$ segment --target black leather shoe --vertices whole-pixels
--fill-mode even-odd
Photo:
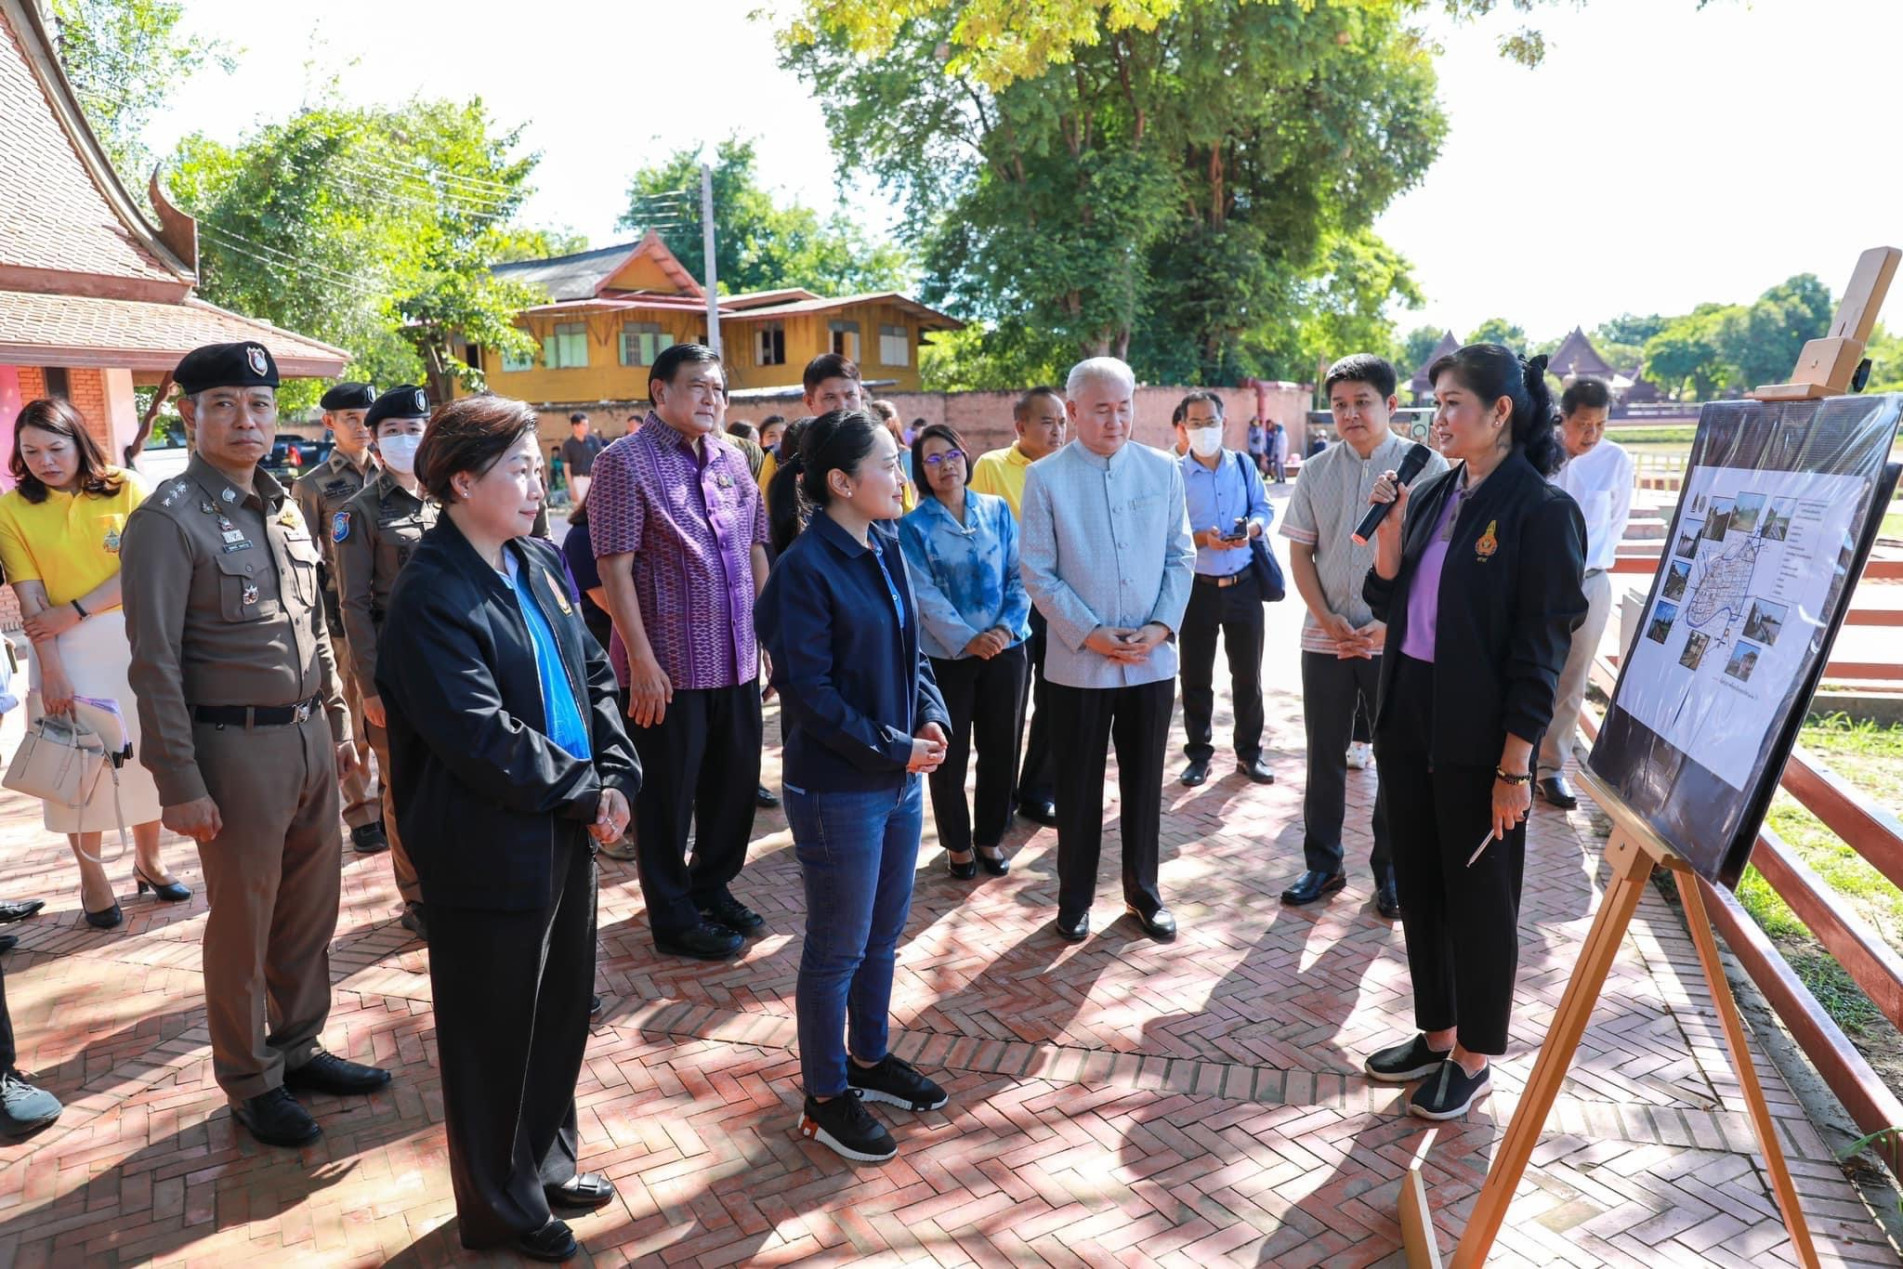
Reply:
[[[579,1173],[563,1185],[544,1185],[545,1197],[550,1207],[577,1210],[592,1210],[606,1205],[616,1197],[616,1187],[602,1173]]]
[[[1003,876],[1009,874],[1010,862],[999,847],[982,847],[977,850],[977,864],[988,874],[994,876]],[[996,856],[985,853],[987,850],[997,851]]]
[[[1147,936],[1156,941],[1165,942],[1174,940],[1177,934],[1177,923],[1167,908],[1159,908],[1153,913],[1146,916],[1134,906],[1128,906],[1127,911],[1130,916],[1134,917]]]
[[[11,951],[18,945],[19,941],[17,936],[9,934],[0,935],[0,953]]]
[[[1577,808],[1579,801],[1562,774],[1555,774],[1538,781],[1538,788],[1541,795],[1547,802],[1562,810],[1572,810]]]
[[[957,880],[970,880],[976,877],[978,869],[978,864],[975,856],[962,863],[957,862],[948,851],[947,860],[947,866],[950,877]]]
[[[1205,783],[1209,777],[1210,764],[1208,759],[1192,759],[1183,770],[1179,778],[1179,783],[1185,787],[1197,787]]]
[[[704,921],[701,925],[690,930],[671,934],[655,933],[654,940],[656,950],[664,954],[708,961],[718,961],[730,959],[740,951],[744,942],[741,935],[724,926]]]
[[[591,998],[590,1017],[599,1017],[603,1011],[604,1005],[603,997],[598,994],[594,994]]]
[[[280,1087],[248,1099],[232,1109],[233,1118],[248,1130],[254,1138],[265,1144],[293,1148],[302,1146],[316,1140],[322,1133],[320,1126],[287,1089]]]
[[[1275,775],[1265,762],[1259,757],[1247,760],[1238,760],[1238,771],[1247,777],[1253,783],[1265,785],[1275,784]]]
[[[158,901],[175,903],[191,900],[193,891],[175,879],[162,883],[151,879],[135,864],[133,871],[136,885],[136,893],[141,896],[150,891]]]
[[[1281,901],[1285,905],[1298,906],[1313,903],[1327,895],[1340,891],[1345,885],[1345,876],[1339,872],[1331,874],[1311,870],[1305,872],[1292,886],[1282,892]]]
[[[44,906],[44,900],[32,900],[28,901],[10,901],[0,902],[0,924],[15,922],[37,914]]]
[[[328,1052],[319,1051],[310,1061],[295,1069],[287,1069],[284,1077],[286,1087],[295,1090],[308,1090],[342,1096],[370,1093],[389,1084],[391,1079],[390,1071],[348,1061]]]
[[[566,1262],[579,1253],[579,1247],[570,1229],[564,1222],[551,1217],[548,1223],[536,1231],[518,1236],[515,1242],[515,1249],[526,1257],[540,1262],[557,1263]]]
[[[116,928],[123,922],[123,912],[116,899],[109,908],[97,912],[89,910],[84,911],[84,917],[87,924],[95,929],[108,930]]]
[[[428,931],[426,911],[423,903],[419,901],[407,901],[399,922],[401,926],[412,933],[417,939],[424,942],[428,942]]]
[[[352,847],[355,853],[364,854],[380,853],[388,850],[389,846],[384,826],[380,820],[370,824],[354,827],[351,831]]]
[[[762,916],[737,900],[730,893],[724,891],[710,900],[697,906],[699,913],[705,923],[719,926],[746,936],[761,930],[765,923]]]
[[[1086,911],[1074,917],[1066,917],[1060,913],[1054,924],[1055,931],[1064,939],[1071,942],[1081,942],[1088,937],[1090,930],[1089,912]]]
[[[756,795],[756,807],[763,809],[777,808],[780,804],[780,798],[762,784],[757,786]]]
[[[1398,886],[1394,877],[1390,876],[1379,882],[1376,901],[1377,910],[1382,917],[1389,920],[1399,919],[1402,914],[1401,902],[1398,895]]]
[[[1054,802],[1042,799],[1020,802],[1017,809],[1018,814],[1040,825],[1054,827],[1057,823],[1057,816]]]

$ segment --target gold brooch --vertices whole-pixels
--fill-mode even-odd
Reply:
[[[1477,559],[1483,561],[1491,557],[1496,553],[1499,543],[1496,535],[1497,521],[1490,521],[1483,535],[1476,541],[1475,550]]]

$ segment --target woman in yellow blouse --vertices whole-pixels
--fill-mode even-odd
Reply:
[[[17,596],[33,648],[30,683],[35,714],[70,714],[75,696],[117,702],[135,753],[139,742],[138,709],[126,676],[131,652],[122,614],[118,550],[126,519],[147,495],[139,474],[110,466],[75,408],[62,399],[42,399],[29,402],[16,419],[10,468],[17,487],[0,498],[0,566]],[[189,900],[192,891],[171,877],[159,855],[161,803],[154,781],[141,762],[131,761],[120,768],[116,811],[111,780],[103,780],[89,805],[76,809],[45,803],[46,829],[67,834],[81,872],[81,902],[89,925],[111,930],[124,919],[99,854],[102,832],[117,829],[120,812],[133,829],[136,853],[133,870],[140,895],[151,889],[163,901]]]

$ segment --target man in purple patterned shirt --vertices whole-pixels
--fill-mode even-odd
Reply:
[[[677,344],[663,351],[650,369],[651,412],[638,430],[608,446],[595,460],[588,510],[593,545],[613,621],[629,657],[630,733],[647,774],[634,808],[637,866],[656,948],[664,953],[708,960],[731,958],[764,921],[729,890],[744,863],[753,825],[762,743],[760,660],[754,633],[754,603],[766,580],[767,517],[745,456],[724,436],[725,378],[718,354],[698,344]],[[689,823],[697,824],[691,868],[687,861]]]

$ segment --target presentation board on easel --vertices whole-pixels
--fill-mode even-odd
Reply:
[[[1887,461],[1903,410],[1903,394],[1788,402],[1728,401],[1704,406],[1662,559],[1588,766],[1699,873],[1724,886],[1735,886],[1768,807],[1897,480]]]
[[[1888,459],[1903,410],[1903,395],[1845,396],[1903,251],[1878,247],[1862,255],[1828,335],[1806,345],[1791,383],[1758,389],[1756,399],[1705,405],[1668,540],[1584,778],[1587,790],[1613,822],[1605,853],[1611,877],[1529,1079],[1453,1255],[1453,1269],[1478,1269],[1491,1250],[1624,937],[1655,870],[1670,870],[1797,1263],[1815,1267],[1819,1260],[1751,1058],[1746,1032],[1722,964],[1698,878],[1733,886],[1745,865],[1900,475]],[[1421,1169],[1429,1144],[1423,1142],[1401,1190],[1401,1221],[1408,1262],[1417,1269],[1438,1269],[1441,1258]]]

